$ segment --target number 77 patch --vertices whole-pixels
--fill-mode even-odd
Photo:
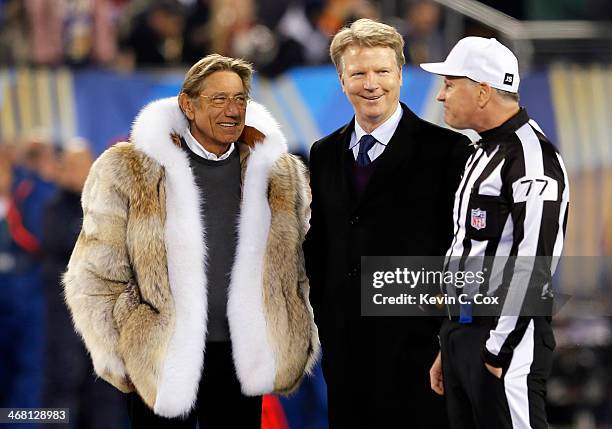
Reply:
[[[523,202],[529,200],[558,201],[558,183],[555,179],[545,176],[539,177],[524,177],[516,181],[512,184],[513,196],[514,203]]]

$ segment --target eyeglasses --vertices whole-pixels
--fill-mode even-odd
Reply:
[[[221,95],[206,95],[200,94],[200,96],[208,100],[215,107],[223,108],[227,106],[229,102],[233,102],[237,107],[241,108],[245,108],[247,104],[248,98],[245,94],[241,94],[233,96]]]

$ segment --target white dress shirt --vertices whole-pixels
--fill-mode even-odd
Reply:
[[[205,159],[213,161],[221,161],[229,157],[232,152],[234,151],[235,145],[233,142],[226,151],[226,152],[219,156],[206,150],[192,135],[188,129],[185,136],[183,136],[187,145],[193,153]]]
[[[349,149],[352,149],[355,160],[356,160],[359,152],[359,141],[361,137],[367,134],[371,134],[377,141],[368,152],[368,155],[371,161],[373,161],[380,156],[393,136],[402,117],[402,110],[400,105],[398,102],[395,112],[384,122],[371,133],[367,133],[359,124],[356,117],[355,120],[355,127],[350,139]]]

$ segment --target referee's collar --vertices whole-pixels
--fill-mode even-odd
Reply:
[[[479,133],[481,139],[475,144],[478,146],[483,146],[487,152],[492,151],[495,145],[507,141],[503,137],[514,133],[526,123],[529,121],[529,117],[525,108],[521,107],[517,113],[505,122],[497,127]]]
[[[483,142],[491,141],[501,136],[513,133],[529,121],[529,117],[525,108],[521,107],[517,113],[506,121],[497,127],[479,133]]]

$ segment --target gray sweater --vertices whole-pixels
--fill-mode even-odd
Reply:
[[[221,342],[230,340],[227,318],[227,292],[236,249],[237,237],[237,225],[241,199],[239,151],[237,147],[226,160],[216,161],[207,160],[193,153],[187,145],[183,145],[188,154],[196,183],[200,193],[204,230],[207,246],[206,252],[207,256],[206,272],[208,283],[208,328],[207,341]]]

